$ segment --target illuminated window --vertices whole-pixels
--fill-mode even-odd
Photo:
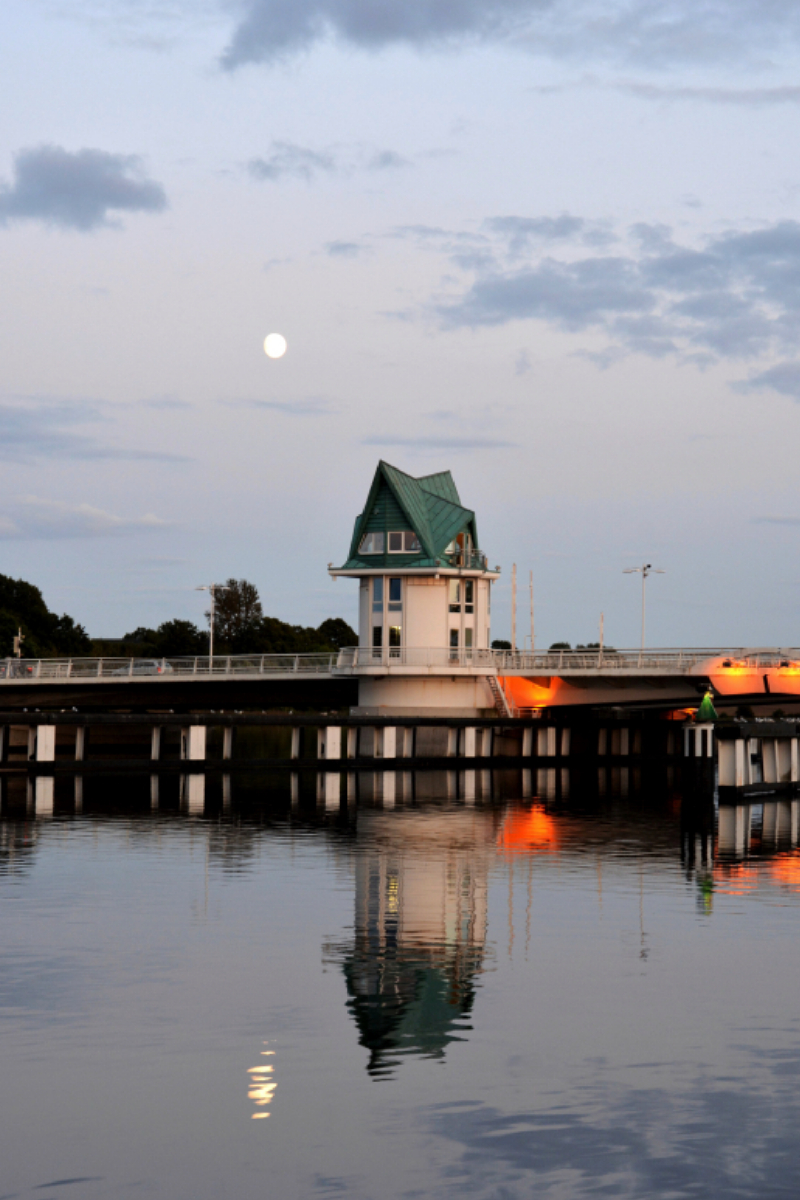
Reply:
[[[383,554],[385,545],[385,536],[383,532],[372,532],[364,535],[359,546],[359,553],[364,554]]]
[[[389,627],[389,648],[399,648],[401,645],[401,626],[397,625],[393,625]]]
[[[384,589],[384,581],[383,577],[379,576],[374,578],[372,582],[373,590],[373,600],[372,607],[374,612],[382,613],[383,609]]]
[[[459,612],[461,601],[461,584],[459,580],[451,579],[449,582],[449,608],[451,612]]]
[[[474,580],[465,580],[464,586],[465,596],[465,613],[474,613]]]
[[[390,578],[388,581],[389,586],[388,599],[388,608],[390,612],[398,612],[402,610],[402,578]]]

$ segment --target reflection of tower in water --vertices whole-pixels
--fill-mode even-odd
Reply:
[[[350,1008],[359,1030],[361,1044],[370,1051],[369,1071],[376,1076],[389,1073],[396,1064],[396,1055],[413,1054],[439,1059],[450,1042],[463,1039],[474,998],[475,975],[481,970],[485,952],[488,865],[493,843],[494,823],[490,813],[452,809],[439,812],[384,813],[370,809],[359,813],[359,850],[355,868],[355,938],[343,954]]]

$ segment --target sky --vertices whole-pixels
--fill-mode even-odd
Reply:
[[[342,563],[379,458],[415,475],[451,469],[465,505],[476,510],[481,547],[503,570],[494,592],[493,636],[508,637],[512,563],[519,568],[518,641],[528,634],[528,578],[534,572],[535,643],[596,641],[602,612],[607,643],[630,647],[640,640],[641,583],[624,570],[648,562],[666,572],[648,580],[646,641],[653,646],[798,646],[800,503],[797,484],[800,411],[800,3],[790,0],[159,0],[6,0],[0,58],[0,279],[0,572],[38,584],[51,608],[69,613],[98,638],[178,617],[202,623],[207,597],[195,587],[234,576],[256,583],[266,613],[303,625],[340,615],[356,624],[356,584],[327,577],[326,565]],[[262,344],[270,331],[286,336],[287,355],[270,361]]]

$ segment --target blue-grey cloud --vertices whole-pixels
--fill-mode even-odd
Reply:
[[[410,160],[396,152],[392,150],[383,150],[375,153],[368,159],[367,165],[370,170],[382,171],[382,170],[402,168],[410,165]]]
[[[800,86],[792,85],[765,87],[728,87],[665,85],[630,81],[613,84],[615,90],[640,98],[661,101],[687,101],[692,103],[702,101],[717,104],[756,108],[768,106],[800,104]]]
[[[800,517],[774,516],[765,515],[753,518],[753,523],[758,524],[764,524],[794,527],[800,526]]]
[[[536,54],[582,61],[610,61],[662,66],[679,63],[729,63],[734,60],[757,60],[766,53],[779,54],[800,41],[800,12],[796,4],[778,0],[712,0],[699,4],[689,0],[524,0],[408,0],[404,3],[370,0],[232,0],[239,19],[221,62],[228,71],[249,63],[271,63],[331,39],[371,52],[402,45],[418,48],[464,46],[480,42],[510,42]]]
[[[540,320],[569,331],[598,331],[606,334],[612,347],[659,357],[675,354],[701,365],[722,359],[746,359],[794,351],[800,331],[800,223],[786,220],[757,230],[734,231],[705,238],[696,246],[678,244],[667,227],[638,225],[628,231],[628,242],[612,254],[580,248],[586,226],[582,221],[538,218],[495,218],[483,224],[496,236],[472,262],[467,281],[451,298],[432,306],[444,328],[498,326],[515,321]],[[795,365],[784,363],[749,379],[742,388],[770,387],[800,397],[800,380]],[[469,264],[447,233],[430,240],[430,245],[463,270]],[[567,243],[558,256],[550,233],[560,230]]]
[[[317,151],[291,143],[274,140],[267,158],[252,158],[247,165],[250,175],[256,180],[273,182],[287,176],[303,179],[309,181],[318,174],[334,172],[337,168],[337,160],[331,152]]]
[[[169,527],[167,522],[152,513],[133,518],[125,518],[87,503],[76,504],[28,495],[0,508],[0,540],[9,540],[95,538],[165,530]]]
[[[363,244],[345,241],[334,241],[326,244],[325,248],[328,255],[333,257],[354,258],[363,252],[365,248]]]
[[[736,391],[745,392],[767,389],[772,390],[800,401],[800,361],[783,361],[764,371],[751,375],[748,379],[737,382],[734,386]]]
[[[187,461],[184,455],[167,452],[116,446],[80,428],[89,425],[110,424],[110,420],[96,401],[82,400],[65,400],[37,397],[12,397],[10,402],[0,401],[0,462],[31,463],[47,459],[112,460],[177,462]]]
[[[18,220],[37,220],[53,225],[85,232],[114,224],[111,215],[121,212],[161,212],[168,206],[163,186],[143,176],[141,159],[137,156],[116,154],[89,148],[72,153],[54,144],[20,150],[14,157],[14,182],[0,185],[0,226]]]

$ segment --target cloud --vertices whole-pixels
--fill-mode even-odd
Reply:
[[[267,156],[251,158],[246,165],[250,176],[257,181],[276,182],[284,178],[298,178],[310,182],[318,175],[349,174],[356,170],[381,171],[409,166],[412,162],[391,149],[375,150],[359,145],[330,147],[320,150],[282,141],[273,141]]]
[[[334,257],[355,258],[364,251],[365,247],[361,244],[353,242],[339,241],[334,241],[326,244],[325,248],[328,255]]]
[[[397,435],[373,435],[362,440],[361,444],[371,446],[395,446],[421,449],[450,450],[516,448],[517,443],[498,439],[479,437],[405,437]]]
[[[620,350],[660,358],[670,354],[701,366],[723,359],[746,359],[793,352],[800,332],[800,223],[787,220],[752,230],[735,230],[702,238],[697,245],[679,244],[668,227],[638,224],[624,234],[608,233],[615,241],[615,254],[606,253],[603,246],[590,246],[588,254],[583,240],[588,223],[575,218],[492,218],[483,224],[493,236],[470,263],[450,234],[429,238],[430,248],[448,256],[450,263],[467,274],[467,279],[448,282],[449,298],[438,300],[429,308],[444,328],[499,326],[515,321],[541,321],[566,331],[601,333],[610,345],[591,349],[608,363]],[[743,391],[766,386],[800,398],[800,373],[794,363],[781,363],[737,386]],[[563,248],[553,242],[564,237]]]
[[[747,379],[733,384],[734,390],[745,393],[765,389],[770,389],[800,401],[800,361],[784,361],[762,372],[752,375]]]
[[[48,500],[34,495],[22,496],[0,515],[0,540],[85,538],[102,537],[167,529],[169,524],[153,514],[149,514],[136,518],[123,518],[107,511],[85,503],[75,505],[60,501]]]
[[[0,225],[19,220],[37,220],[52,225],[85,232],[118,224],[110,219],[110,214],[118,212],[162,212],[168,205],[162,185],[143,177],[141,160],[137,156],[114,154],[94,149],[85,149],[72,153],[58,146],[44,145],[20,150],[14,157],[14,183],[0,185]]]
[[[185,410],[194,407],[190,402],[171,394],[166,394],[159,396],[154,396],[140,401],[140,406],[159,410]]]
[[[670,101],[705,101],[710,103],[748,107],[760,107],[787,104],[800,104],[800,86],[792,85],[755,88],[741,88],[698,86],[660,85],[641,82],[623,82],[612,85],[615,90],[643,99]]]
[[[253,178],[260,181],[276,181],[286,176],[303,179],[309,182],[316,174],[334,172],[337,168],[336,158],[329,152],[320,152],[288,142],[273,141],[269,158],[252,158],[247,165],[248,171]]]
[[[98,402],[89,400],[65,400],[42,397],[14,396],[9,403],[0,398],[0,462],[30,463],[46,459],[114,460],[178,462],[187,461],[185,456],[164,451],[143,450],[106,444],[92,434],[80,431],[77,427],[99,423],[110,423]]]
[[[330,40],[374,52],[401,45],[422,50],[433,47],[464,48],[477,43],[510,43],[539,56],[580,61],[624,62],[652,66],[760,61],[764,55],[778,56],[800,42],[800,14],[796,5],[778,0],[726,0],[699,4],[694,0],[532,0],[408,0],[404,3],[377,3],[373,0],[232,0],[239,19],[220,63],[228,71],[250,63],[273,63]]]
[[[765,524],[783,526],[800,526],[800,517],[766,516],[753,517],[753,523],[758,524]]]
[[[246,408],[279,412],[292,416],[313,416],[328,415],[338,411],[337,406],[325,398],[310,396],[294,400],[282,401],[255,399],[239,399],[221,402],[231,407]]]

